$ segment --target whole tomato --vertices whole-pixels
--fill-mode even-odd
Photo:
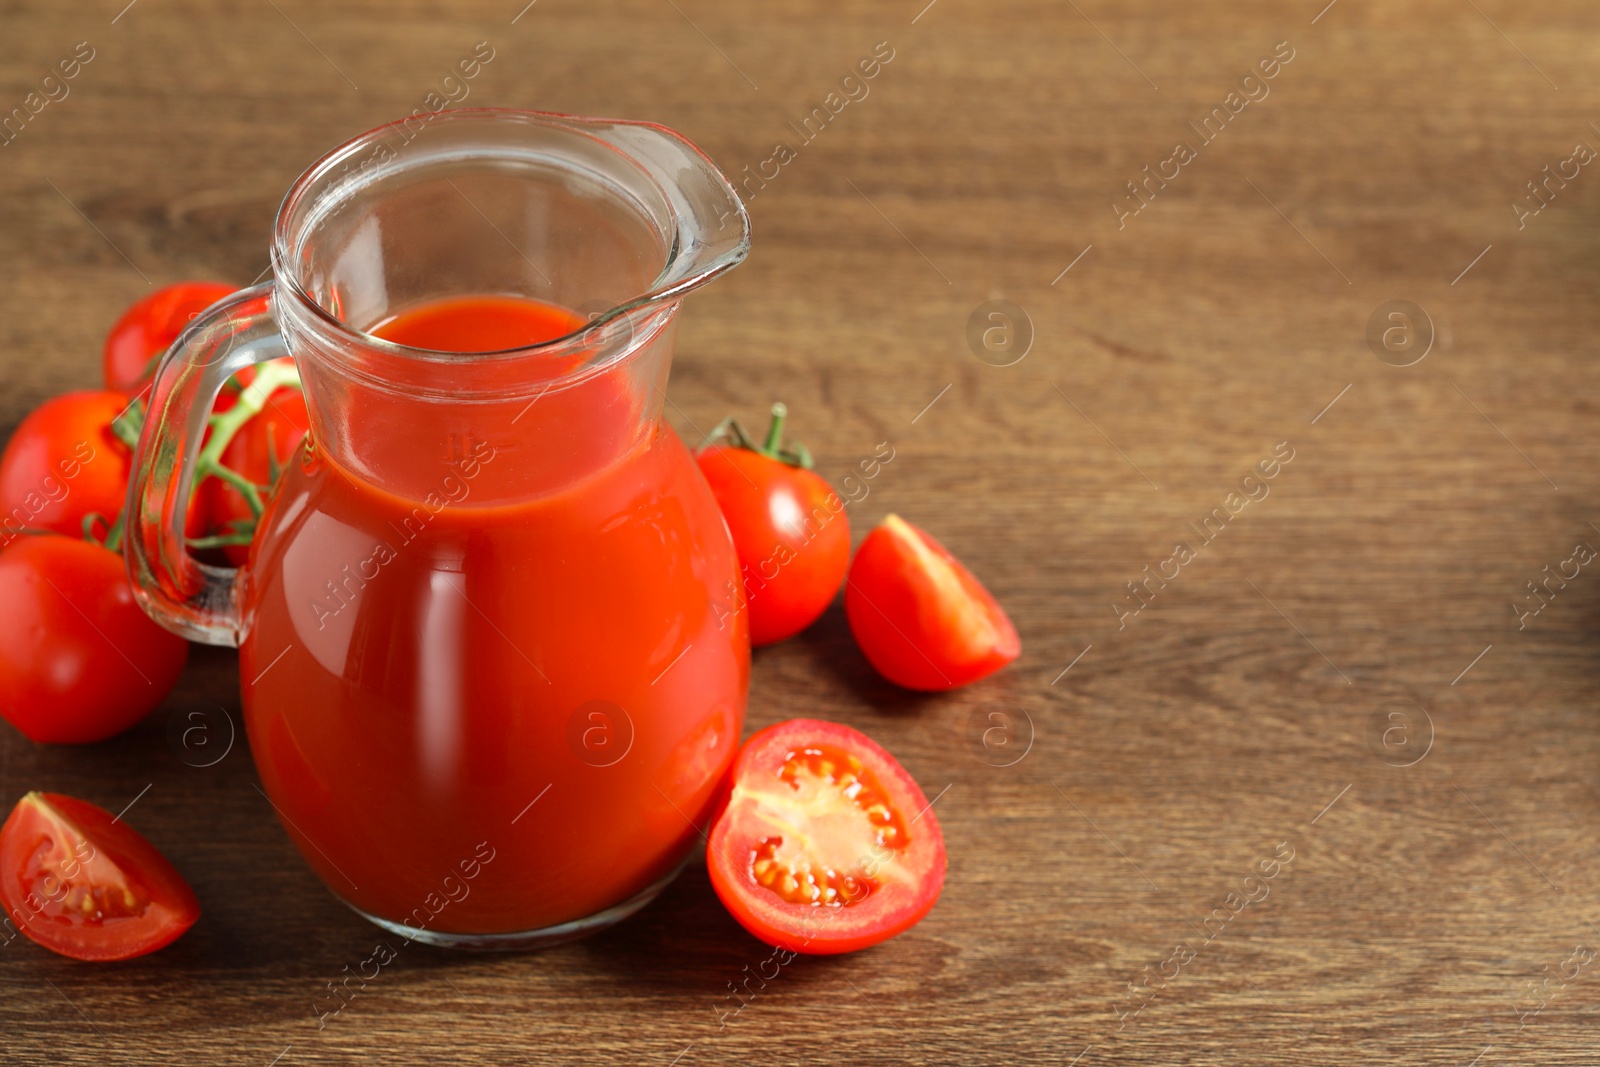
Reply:
[[[35,742],[84,743],[106,739],[131,727],[159,705],[176,683],[187,656],[188,643],[154,623],[137,604],[120,555],[88,541],[50,535],[19,537],[0,556],[0,715]]]
[[[0,457],[0,546],[27,529],[54,531],[72,537],[81,537],[84,517],[95,513],[112,522],[123,507],[131,464],[131,450],[113,432],[111,422],[128,407],[131,398],[118,392],[82,391],[54,397],[29,414],[17,428]]]
[[[850,534],[842,498],[811,469],[810,455],[801,446],[787,452],[780,447],[787,410],[781,403],[772,407],[772,422],[764,445],[756,446],[734,420],[725,420],[712,440],[725,433],[734,443],[707,445],[697,455],[697,462],[711,487],[729,527],[743,571],[751,644],[759,647],[794,635],[817,619],[836,595],[849,564]]]
[[[274,473],[287,465],[304,439],[309,427],[309,417],[303,393],[294,387],[274,391],[263,409],[243,426],[222,452],[221,463],[261,486],[271,488]],[[219,533],[229,532],[230,524],[254,518],[250,506],[238,489],[219,478],[211,477],[200,484],[198,492],[208,528]],[[222,550],[231,564],[238,566],[247,562],[248,545],[228,545]]]
[[[103,371],[107,388],[132,394],[142,390],[153,374],[155,361],[199,313],[216,301],[236,291],[236,286],[204,281],[188,281],[170,285],[147,295],[128,308],[114,325],[104,341]]]

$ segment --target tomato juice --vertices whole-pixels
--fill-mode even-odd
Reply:
[[[698,837],[740,740],[750,656],[734,549],[717,505],[686,447],[630,382],[628,364],[634,353],[570,383],[559,375],[512,420],[490,419],[464,400],[434,399],[397,418],[398,401],[332,403],[307,376],[313,435],[268,505],[242,588],[246,633],[241,664],[248,736],[266,792],[307,861],[340,896],[369,916],[422,929],[469,935],[520,933],[582,919],[635,898],[672,873]],[[486,296],[435,301],[384,319],[369,332],[390,342],[440,352],[492,352],[564,336],[584,323],[567,310],[518,297]],[[350,461],[321,432],[336,425],[361,443],[360,462]],[[361,473],[372,468],[423,472],[398,489]],[[434,432],[447,418],[473,426],[466,438]]]

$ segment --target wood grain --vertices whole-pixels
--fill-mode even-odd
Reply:
[[[1570,964],[1576,946],[1598,949],[1600,577],[1586,567],[1521,628],[1512,604],[1580,542],[1600,546],[1594,435],[1600,176],[1585,167],[1521,228],[1511,205],[1580,143],[1600,147],[1600,10],[1576,0],[1284,3],[920,0],[859,6],[648,1],[499,3],[0,4],[0,115],[85,39],[96,57],[0,154],[0,429],[54,392],[95,383],[102,331],[147,286],[193,276],[256,278],[277,198],[330,145],[412,109],[478,40],[497,49],[468,102],[654,119],[684,131],[736,176],[790,142],[796,157],[752,197],[755,254],[685,308],[670,412],[684,434],[784,398],[826,473],[838,478],[885,440],[896,452],[850,517],[858,536],[891,509],[933,530],[1009,607],[1025,642],[1022,661],[996,678],[945,697],[909,696],[874,678],[835,607],[810,633],[755,657],[750,727],[801,714],[851,722],[881,740],[939,800],[952,863],[944,899],[926,922],[894,942],[851,958],[796,961],[733,1017],[729,988],[768,954],[725,915],[695,868],[632,922],[588,941],[534,956],[481,958],[413,947],[322,1029],[312,1003],[379,935],[323,891],[272,818],[241,741],[214,767],[187,766],[167,727],[196,708],[239,718],[234,657],[202,650],[166,706],[124,739],[86,749],[43,748],[0,732],[0,795],[53,788],[118,809],[151,784],[128,817],[192,879],[206,913],[192,933],[156,957],[119,966],[75,965],[18,940],[0,950],[0,1060],[18,1064],[816,1063],[1593,1064],[1600,964]],[[1295,458],[1122,629],[1113,605],[1282,441]],[[1112,205],[1282,41],[1295,58],[1121,228]],[[1425,308],[1434,343],[1415,366],[1393,367],[1368,348],[1368,317],[1394,299]],[[1024,308],[1035,337],[1019,363],[979,359],[965,339],[973,310],[995,299]],[[884,40],[895,58],[808,144],[792,128]],[[975,741],[994,712],[1016,725],[1013,765]],[[1283,842],[1294,854],[1269,882],[1244,882]],[[1230,893],[1269,891],[1222,925]],[[1165,989],[1129,993],[1166,964]]]

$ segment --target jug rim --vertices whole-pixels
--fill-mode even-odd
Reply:
[[[662,124],[644,120],[581,116],[565,113],[501,107],[446,108],[427,114],[426,123],[475,119],[513,119],[584,135],[624,157],[665,194],[662,180],[671,176],[601,135],[600,131],[621,129],[647,132],[698,161],[702,175],[714,181],[732,209],[720,220],[738,225],[737,239],[724,251],[705,258],[699,268],[674,276],[673,268],[682,252],[681,230],[701,220],[679,209],[668,238],[666,259],[650,286],[642,293],[591,317],[582,327],[555,338],[528,345],[485,351],[462,352],[418,347],[391,341],[348,324],[311,295],[290,265],[297,234],[292,223],[297,208],[318,190],[318,184],[359,152],[379,144],[386,135],[419,120],[416,114],[376,126],[339,144],[307,167],[288,190],[275,213],[270,255],[273,289],[286,293],[323,328],[331,330],[343,340],[382,353],[426,362],[473,363],[541,355],[581,347],[617,320],[662,308],[742,262],[751,250],[749,213],[733,184],[709,156],[683,134]],[[577,366],[568,373],[579,374],[589,367]]]

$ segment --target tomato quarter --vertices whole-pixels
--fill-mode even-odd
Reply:
[[[744,580],[752,646],[770,644],[798,633],[820,616],[837,593],[849,563],[850,533],[842,498],[810,467],[810,456],[800,447],[788,452],[779,448],[787,409],[777,403],[765,445],[755,446],[731,419],[718,429],[729,433],[735,444],[706,446],[697,455],[698,464],[710,485],[732,533]]]
[[[767,944],[794,952],[824,954],[848,952],[879,943],[913,926],[930,911],[942,890],[947,858],[939,823],[922,790],[890,754],[860,732],[836,723],[797,719],[766,728],[748,739],[734,763],[730,801],[714,822],[708,841],[708,866],[714,890],[741,925]]]
[[[176,683],[187,657],[188,643],[152,621],[136,603],[121,556],[90,542],[51,535],[24,535],[0,553],[0,715],[35,742],[86,743],[110,738],[138,722],[162,701]]]
[[[861,542],[847,578],[845,605],[850,628],[867,659],[885,678],[909,689],[932,691],[950,689],[985,677],[1018,658],[1021,642],[1009,617],[979,581],[934,538],[895,515],[890,515]]]
[[[140,834],[95,805],[65,795],[30,792],[18,802],[0,830],[0,901],[18,930],[45,948],[71,958],[94,961],[124,960],[152,952],[175,941],[199,919],[199,905],[190,887],[165,858]]]

